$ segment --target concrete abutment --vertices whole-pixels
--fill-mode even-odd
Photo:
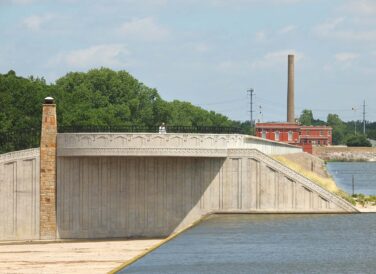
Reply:
[[[358,212],[352,205],[271,158],[269,155],[286,154],[301,152],[301,148],[245,135],[229,134],[85,133],[57,133],[56,106],[50,98],[43,106],[42,128],[40,149],[27,150],[0,155],[0,240],[30,240],[43,239],[137,237],[162,237],[184,228],[206,215],[213,213],[348,213]]]

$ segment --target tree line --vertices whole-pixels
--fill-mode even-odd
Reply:
[[[0,75],[0,153],[27,147],[38,146],[38,135],[41,125],[41,105],[45,97],[50,96],[54,97],[57,105],[58,125],[62,128],[70,127],[83,128],[103,127],[120,128],[132,127],[145,128],[155,128],[163,122],[170,127],[178,126],[193,127],[229,127],[238,128],[244,132],[249,132],[248,122],[233,121],[221,114],[195,106],[188,102],[176,100],[170,102],[163,100],[156,89],[148,87],[125,71],[115,71],[105,68],[91,70],[87,72],[71,72],[60,78],[55,83],[49,84],[42,78],[28,77],[29,78],[20,77],[13,71]]]
[[[39,145],[39,138],[41,123],[41,105],[45,97],[50,96],[54,97],[57,105],[58,124],[61,128],[70,127],[104,127],[119,128],[132,127],[149,128],[158,127],[163,121],[167,126],[210,127],[228,127],[239,128],[241,132],[248,134],[251,132],[248,121],[241,122],[232,120],[221,114],[195,106],[188,102],[176,100],[170,102],[163,100],[156,89],[148,87],[125,71],[115,71],[105,68],[91,70],[87,72],[71,72],[60,78],[53,83],[46,83],[45,79],[31,76],[27,78],[18,76],[13,70],[0,76],[0,153]],[[303,125],[328,125],[333,127],[333,144],[346,144],[353,136],[353,122],[344,122],[335,114],[329,114],[326,122],[314,118],[311,110],[303,110],[299,120]],[[376,139],[376,123],[367,123],[368,137]]]
[[[325,121],[318,119],[314,119],[312,111],[308,109],[304,109],[301,114],[299,118],[299,122],[303,125],[310,126],[310,125],[317,126],[324,125],[329,126],[333,128],[332,135],[334,145],[362,146],[371,146],[371,144],[366,138],[376,139],[376,122],[371,123],[366,121],[366,134],[363,134],[363,123],[360,121],[350,121],[346,122],[340,119],[340,117],[336,114],[331,113],[327,115],[327,120]]]

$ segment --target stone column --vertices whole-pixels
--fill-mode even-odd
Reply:
[[[40,149],[40,239],[56,239],[56,154],[57,132],[57,127],[56,106],[54,103],[54,99],[50,97],[46,97],[43,106]]]
[[[295,123],[294,106],[294,55],[288,55],[288,87],[287,106],[287,122],[291,123]]]

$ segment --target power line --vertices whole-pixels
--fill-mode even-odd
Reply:
[[[215,105],[224,104],[236,102],[244,101],[244,98],[240,98],[231,100],[220,101],[208,103],[202,103],[198,105],[204,105],[206,106],[211,105]]]

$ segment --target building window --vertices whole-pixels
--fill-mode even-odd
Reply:
[[[321,143],[319,139],[318,141],[318,145],[322,144]]]
[[[321,129],[320,134],[321,137],[323,135],[323,131]]]
[[[266,139],[266,131],[264,130],[262,130],[262,138]]]
[[[293,135],[292,131],[288,131],[288,141],[292,141],[293,137]]]
[[[280,133],[281,132],[277,131],[275,133],[275,140],[278,141],[279,141],[280,137]]]

